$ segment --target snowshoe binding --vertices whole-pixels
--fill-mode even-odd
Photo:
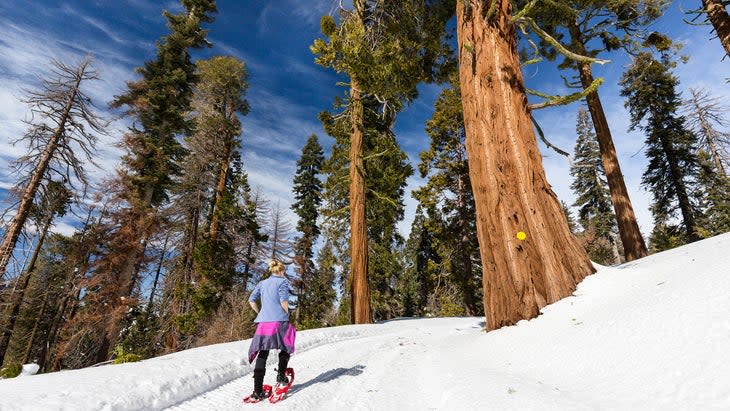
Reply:
[[[293,383],[294,379],[294,372],[293,368],[287,368],[284,372],[277,375],[277,384],[274,386],[273,391],[269,397],[269,403],[275,403],[282,400],[291,387]]]
[[[255,391],[250,395],[244,398],[243,401],[245,403],[256,403],[270,397],[272,394],[273,388],[269,385],[263,385],[263,389],[260,393]]]

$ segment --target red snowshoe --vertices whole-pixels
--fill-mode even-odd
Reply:
[[[279,382],[274,386],[273,391],[269,397],[270,403],[275,403],[283,399],[286,394],[289,390],[293,383],[294,379],[294,372],[293,368],[287,368],[284,374],[288,379],[288,384],[284,386],[279,383]]]
[[[272,386],[266,384],[262,386],[263,390],[260,394],[255,393],[255,392],[248,396],[243,399],[243,403],[256,403],[268,398],[272,395]]]

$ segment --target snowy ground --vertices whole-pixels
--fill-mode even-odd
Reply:
[[[248,341],[199,348],[137,363],[65,372],[0,381],[0,409],[131,410],[135,409],[208,410],[262,409],[268,407],[305,410],[548,409],[560,410],[581,409],[661,410],[674,409],[730,410],[730,233],[614,268],[603,268],[582,282],[575,295],[545,308],[539,318],[485,334],[481,318],[405,319],[379,324],[304,331],[298,335],[298,350],[291,361],[297,377],[288,397],[278,404],[241,404],[241,398],[252,390],[251,368],[244,362]],[[267,382],[273,382],[275,354],[271,356]]]

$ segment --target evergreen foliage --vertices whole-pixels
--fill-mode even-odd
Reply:
[[[394,294],[393,284],[403,270],[395,250],[403,241],[395,226],[403,217],[404,208],[403,199],[407,179],[413,172],[406,155],[396,141],[392,129],[394,117],[381,115],[378,111],[379,104],[375,98],[364,98],[365,114],[364,134],[365,140],[363,157],[366,192],[369,258],[368,263],[372,310],[375,319],[392,318],[398,310],[391,298]],[[323,170],[325,176],[322,213],[325,218],[326,238],[330,240],[337,251],[339,263],[347,273],[349,262],[346,256],[349,252],[349,229],[348,189],[349,185],[348,162],[350,124],[349,117],[335,116],[328,112],[323,112],[319,115],[328,134],[335,138],[330,155],[324,163]]]
[[[697,195],[697,177],[699,169],[699,162],[695,152],[698,137],[687,128],[684,117],[677,113],[681,102],[679,94],[676,90],[679,81],[669,70],[675,66],[667,52],[662,54],[660,60],[656,60],[649,52],[643,52],[638,55],[621,80],[621,95],[627,98],[625,105],[629,110],[631,117],[631,129],[640,128],[646,133],[646,152],[649,162],[641,183],[650,190],[654,198],[652,209],[655,225],[670,235],[680,235],[672,220],[680,217],[684,233],[676,240],[662,243],[681,244],[699,239],[700,235],[697,221],[700,213]]]
[[[302,311],[299,322],[299,329],[317,328],[334,325],[336,321],[335,316],[335,307],[336,293],[335,289],[336,273],[336,267],[337,261],[332,244],[330,242],[326,242],[318,253],[317,260],[317,266],[306,286],[304,295],[305,303],[302,307]]]
[[[352,322],[369,324],[373,319],[392,314],[392,309],[383,305],[381,295],[389,295],[385,272],[398,267],[397,260],[389,251],[392,243],[388,237],[395,238],[394,230],[373,230],[369,225],[371,218],[388,218],[388,215],[374,214],[368,200],[373,194],[381,199],[390,200],[397,210],[398,204],[384,192],[367,185],[368,180],[378,180],[377,176],[367,176],[367,172],[379,172],[385,169],[368,168],[363,163],[367,157],[367,146],[379,145],[369,140],[368,125],[373,114],[380,116],[381,132],[374,135],[384,138],[383,144],[388,145],[392,135],[381,131],[391,129],[397,112],[407,103],[416,98],[418,83],[439,78],[440,69],[454,63],[449,59],[450,51],[444,39],[444,27],[453,10],[453,4],[448,2],[356,0],[352,11],[341,8],[339,25],[330,15],[321,18],[321,29],[327,40],[317,39],[311,47],[318,64],[347,74],[350,79],[350,97],[343,114],[350,118],[349,128],[342,130],[351,135],[349,180],[351,240],[349,268],[352,273],[351,279]],[[399,173],[384,176],[397,186]],[[377,247],[369,245],[368,241],[373,232],[381,238],[374,241]],[[371,165],[382,161],[381,155],[375,153]],[[369,258],[370,248],[377,248],[375,256]],[[371,269],[378,270],[380,274],[370,273]],[[380,277],[373,281],[372,276]]]
[[[428,177],[426,185],[413,193],[429,217],[423,223],[432,238],[428,241],[438,255],[437,259],[430,259],[432,263],[431,271],[442,273],[447,283],[457,290],[458,298],[452,302],[461,306],[463,312],[473,315],[477,315],[482,312],[481,297],[481,281],[482,275],[475,221],[476,213],[470,178],[465,142],[465,133],[459,84],[455,74],[451,78],[450,86],[444,89],[436,102],[433,117],[426,123],[426,130],[431,140],[430,148],[420,154],[421,161],[418,167],[422,178]],[[430,284],[437,284],[433,278]]]
[[[311,305],[312,300],[320,300],[327,297],[320,297],[315,293],[328,291],[319,287],[313,287],[314,277],[316,273],[312,259],[314,254],[313,249],[320,232],[317,222],[319,214],[318,209],[322,201],[322,183],[319,177],[324,159],[323,151],[316,135],[312,134],[308,139],[297,162],[297,169],[295,173],[293,190],[295,201],[292,208],[299,218],[296,228],[301,234],[294,244],[295,261],[299,278],[297,296],[296,316],[299,324],[316,324],[321,323],[321,316],[327,312],[316,305]]]
[[[160,205],[167,197],[167,191],[173,184],[172,176],[179,174],[179,162],[186,152],[175,137],[190,131],[192,127],[191,120],[187,117],[193,95],[193,87],[197,80],[196,67],[191,59],[190,50],[210,46],[206,38],[208,32],[200,25],[214,21],[212,16],[217,10],[214,0],[181,0],[186,11],[176,14],[164,11],[170,32],[157,43],[157,56],[137,69],[141,80],[127,82],[128,90],[113,101],[112,107],[127,107],[125,114],[136,119],[125,139],[124,144],[128,152],[123,158],[125,165],[125,180],[136,190],[136,196],[147,205]]]
[[[617,240],[616,221],[612,206],[597,140],[587,111],[582,107],[578,113],[576,130],[578,137],[574,152],[574,162],[571,166],[571,174],[574,179],[571,186],[577,198],[573,205],[578,207],[578,219],[584,231],[582,238],[586,250],[593,261],[606,265],[618,262],[612,252]]]

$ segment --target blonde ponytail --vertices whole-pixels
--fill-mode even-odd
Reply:
[[[268,264],[269,270],[269,271],[273,273],[277,273],[281,272],[285,270],[285,268],[284,264],[280,261],[273,259],[271,259]]]

